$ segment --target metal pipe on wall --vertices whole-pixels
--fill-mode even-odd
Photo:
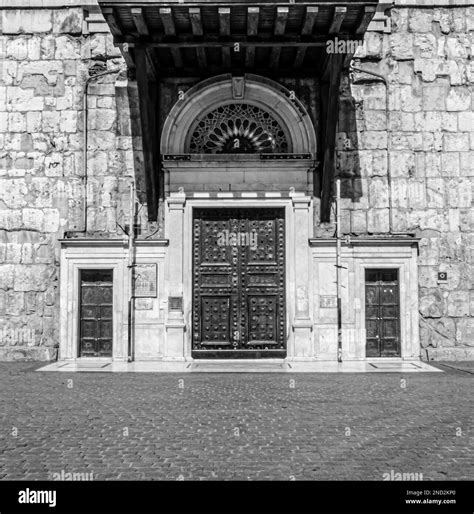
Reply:
[[[336,184],[336,276],[337,298],[337,358],[338,362],[342,362],[342,324],[341,293],[342,289],[341,278],[341,224],[340,179],[336,179]]]

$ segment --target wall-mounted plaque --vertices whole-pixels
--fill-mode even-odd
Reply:
[[[139,298],[156,298],[157,294],[157,267],[156,262],[152,264],[137,264],[134,268],[134,297]]]
[[[320,308],[329,309],[337,308],[337,297],[334,295],[329,295],[327,296],[320,296]]]

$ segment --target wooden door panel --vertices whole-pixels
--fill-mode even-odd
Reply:
[[[113,331],[113,297],[112,274],[112,270],[82,270],[81,275],[81,288],[80,297],[81,301],[80,312],[80,328],[79,357],[112,357]]]
[[[282,209],[195,209],[193,220],[193,318],[192,354],[195,358],[206,357],[258,357],[286,355],[285,325],[285,292],[284,217]]]
[[[365,290],[366,294],[366,357],[391,357],[400,356],[400,316],[398,278],[398,270],[366,270],[365,276],[366,282]]]

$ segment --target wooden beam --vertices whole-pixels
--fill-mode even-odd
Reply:
[[[170,50],[174,64],[176,68],[181,68],[183,65],[183,63],[180,50],[178,49],[180,48],[170,48]]]
[[[314,7],[308,6],[306,9],[305,17],[301,33],[304,37],[312,34],[314,25],[318,14],[318,7]]]
[[[142,8],[131,8],[131,12],[134,23],[137,30],[140,36],[147,36],[149,35],[149,31],[144,17]]]
[[[302,36],[311,36],[313,32],[314,25],[318,14],[318,7],[308,6],[305,13],[305,17],[302,28],[301,33]],[[302,67],[306,53],[306,47],[299,47],[296,53],[295,62],[295,67]]]
[[[159,11],[160,15],[163,25],[165,34],[168,36],[176,36],[176,31],[174,21],[171,8],[160,8]]]
[[[206,52],[205,48],[201,47],[197,47],[196,49],[196,53],[199,66],[204,68],[207,67],[207,63]]]
[[[288,7],[278,7],[276,16],[274,33],[276,36],[283,35],[284,35],[286,27],[288,17],[289,9]]]
[[[343,21],[347,11],[347,7],[342,7],[338,6],[334,8],[334,13],[331,25],[329,29],[329,34],[335,34],[339,32]]]
[[[200,8],[189,8],[189,13],[191,24],[193,36],[202,37],[203,35],[203,28],[201,16],[201,12]],[[206,50],[201,46],[196,47],[196,52],[198,63],[200,67],[207,67]]]
[[[256,36],[258,32],[259,16],[259,7],[248,7],[247,12],[247,32],[248,36]]]
[[[157,153],[158,141],[157,133],[156,92],[156,88],[151,88],[149,83],[147,71],[147,59],[145,47],[137,47],[135,50],[137,84],[138,88],[143,151],[146,189],[148,216],[149,221],[156,221],[158,211],[159,157]]]
[[[363,14],[358,26],[355,32],[355,34],[364,34],[376,10],[376,6],[366,6],[365,5]]]
[[[285,34],[285,32],[288,16],[289,11],[288,7],[278,7],[275,21],[274,36],[281,36]],[[272,48],[270,56],[270,68],[276,68],[278,67],[281,51],[281,45],[277,45]]]
[[[341,79],[341,74],[344,54],[331,54],[329,57],[329,82],[325,84],[324,90],[327,92],[321,99],[323,106],[324,117],[323,122],[323,147],[324,151],[322,181],[321,194],[321,207],[320,218],[322,222],[328,222],[330,218],[331,203],[333,198],[333,186],[335,171],[335,147],[336,133],[339,111],[339,90]]]
[[[114,9],[110,7],[111,8],[103,8],[102,11],[105,19],[109,27],[111,32],[114,37],[118,37],[122,36],[122,30],[116,17],[114,11]]]
[[[203,28],[200,8],[189,8],[189,15],[191,23],[192,31],[192,32],[194,36],[203,36]]]
[[[120,44],[119,47],[126,64],[128,68],[133,69],[136,67],[133,57],[130,51],[129,45],[125,43],[126,44]]]
[[[270,67],[274,69],[278,67],[281,51],[281,46],[276,46],[272,48],[270,56]]]
[[[176,36],[176,30],[173,17],[171,8],[160,8],[159,11],[160,15],[163,25],[166,36]],[[181,54],[179,47],[174,47],[170,49],[174,65],[178,68],[182,67],[183,65]]]
[[[259,7],[248,7],[247,12],[247,35],[252,38],[258,34],[259,14]],[[255,59],[255,47],[251,46],[246,48],[245,63],[246,67],[253,67]]]
[[[273,47],[275,44],[275,36],[269,34],[256,37],[239,36],[234,35],[224,38],[217,35],[205,36],[201,37],[197,42],[193,36],[180,36],[179,39],[165,36],[155,35],[149,37],[146,42],[151,46],[158,46],[162,48],[194,48],[199,47],[218,48],[225,46],[232,48],[237,43],[245,47],[251,46],[260,47]],[[327,35],[316,35],[302,40],[300,36],[286,35],[279,37],[277,43],[285,47],[318,47],[327,46]],[[141,43],[136,41],[136,37],[129,35],[114,39],[115,44],[128,43],[131,47]],[[348,35],[338,37],[340,41],[349,39]]]
[[[301,67],[303,64],[306,53],[307,48],[305,47],[299,47],[297,50],[294,64],[297,68]]]
[[[154,48],[148,48],[145,50],[146,54],[149,73],[153,81],[157,82],[158,75],[155,64],[155,61],[153,52]]]
[[[231,9],[229,8],[225,8],[221,7],[218,9],[219,21],[219,32],[221,36],[230,36],[230,19]]]
[[[230,8],[218,8],[219,20],[219,30],[220,36],[226,37],[230,37],[230,16],[231,12]],[[228,47],[222,47],[222,63],[223,67],[228,68],[231,66],[231,49]]]

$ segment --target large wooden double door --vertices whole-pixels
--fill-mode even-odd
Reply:
[[[196,358],[237,358],[286,357],[285,252],[285,222],[283,209],[255,208],[224,208],[220,209],[195,209],[193,216],[193,295],[192,356]]]

